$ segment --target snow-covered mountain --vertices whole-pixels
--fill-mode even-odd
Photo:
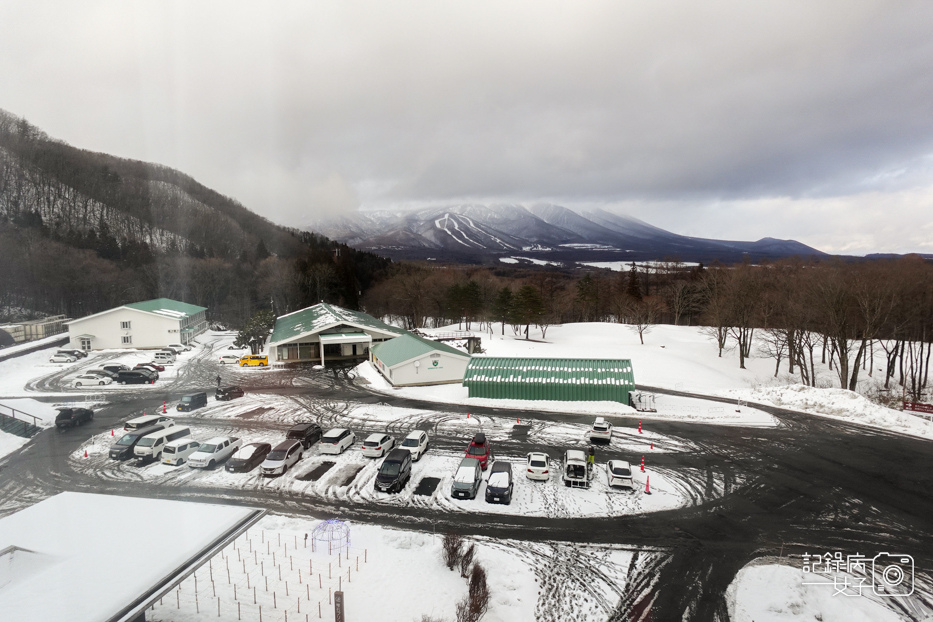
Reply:
[[[797,241],[766,238],[754,242],[713,240],[677,235],[631,217],[597,209],[580,213],[558,205],[542,204],[530,206],[511,204],[484,205],[466,204],[407,211],[369,211],[313,224],[310,229],[351,246],[399,259],[432,259],[453,261],[486,262],[514,256],[556,262],[631,260],[658,260],[675,257],[683,261],[736,261],[748,256],[754,259],[824,254]]]

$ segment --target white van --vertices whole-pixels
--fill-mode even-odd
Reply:
[[[197,451],[200,445],[200,442],[194,440],[189,437],[185,437],[177,440],[166,443],[162,451],[162,463],[172,465],[180,465],[187,461],[188,456]]]
[[[153,353],[153,360],[158,363],[165,365],[171,365],[175,363],[176,357],[174,352],[164,350],[160,350]]]
[[[167,427],[176,425],[173,419],[164,415],[152,414],[154,415],[145,415],[131,419],[125,422],[124,426],[124,430],[128,431],[132,431],[158,424],[161,424]]]
[[[137,458],[141,460],[151,459],[156,460],[161,460],[163,449],[167,443],[190,436],[190,429],[186,426],[172,426],[148,435],[139,440],[134,448],[134,453]]]

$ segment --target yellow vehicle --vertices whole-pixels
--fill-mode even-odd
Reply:
[[[240,367],[249,366],[256,366],[263,367],[268,365],[268,356],[264,355],[245,355],[239,359],[238,363]]]

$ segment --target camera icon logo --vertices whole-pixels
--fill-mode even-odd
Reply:
[[[894,596],[898,597],[911,595],[914,591],[914,560],[912,556],[904,554],[892,554],[885,552],[876,555],[872,561],[872,585],[874,593],[881,596]]]

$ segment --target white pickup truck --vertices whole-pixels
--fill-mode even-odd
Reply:
[[[235,453],[241,446],[241,439],[234,437],[216,437],[203,442],[196,452],[192,454],[188,457],[188,466],[195,468],[206,468],[210,469],[224,461]]]

